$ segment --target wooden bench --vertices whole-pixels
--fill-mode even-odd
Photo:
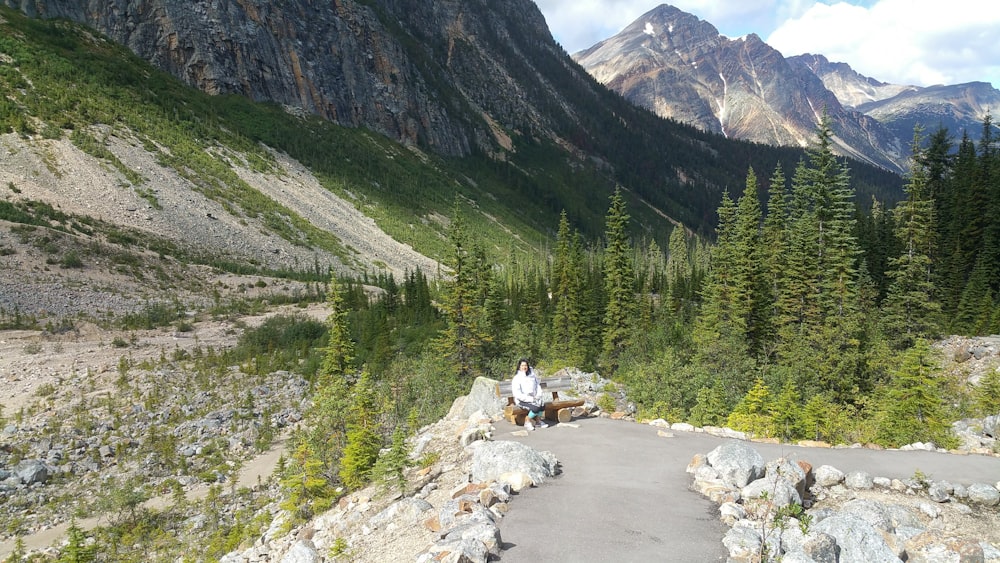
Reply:
[[[551,401],[547,401],[544,406],[544,418],[552,421],[563,422],[569,422],[572,418],[572,408],[583,406],[584,399],[560,399],[559,392],[573,388],[572,379],[568,376],[540,377],[540,384],[543,392],[551,392],[552,396]],[[512,380],[504,380],[499,382],[496,388],[497,397],[506,398],[507,404],[504,409],[504,418],[516,425],[523,425],[524,419],[529,411],[517,405],[512,394]]]

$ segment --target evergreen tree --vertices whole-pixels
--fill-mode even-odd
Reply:
[[[890,260],[888,276],[891,282],[882,310],[884,332],[893,339],[897,350],[908,348],[918,338],[931,337],[937,335],[940,304],[937,300],[931,268],[931,257],[935,251],[935,237],[936,231],[933,201],[928,190],[926,173],[921,152],[921,138],[919,129],[915,132],[912,146],[914,154],[909,181],[905,188],[907,199],[900,203],[896,210],[897,235],[903,246],[903,252],[897,257]]]
[[[579,234],[571,232],[567,216],[564,210],[560,218],[552,276],[554,312],[550,334],[553,354],[577,366],[582,366],[585,360],[585,352],[581,300],[583,291],[582,252]]]
[[[483,271],[478,268],[473,250],[460,208],[456,200],[452,222],[449,228],[449,236],[452,246],[452,254],[449,262],[452,272],[452,278],[445,285],[442,306],[447,324],[436,342],[436,347],[462,381],[472,380],[483,357],[482,350],[488,337],[481,332],[482,312],[479,306],[481,289],[477,285],[477,275]]]
[[[676,225],[671,232],[668,245],[667,280],[669,291],[670,310],[684,318],[683,312],[693,301],[695,296],[693,290],[693,266],[691,262],[688,239],[683,225]]]
[[[893,374],[880,400],[876,418],[877,436],[880,443],[892,447],[897,447],[916,442],[932,442],[941,447],[952,447],[956,442],[948,424],[937,367],[931,356],[931,350],[926,341],[920,340],[902,356],[902,363]]]
[[[711,386],[702,387],[698,390],[695,404],[689,416],[690,423],[696,426],[720,426],[726,423],[729,410],[725,400],[725,393],[719,381]]]
[[[750,389],[733,410],[727,420],[727,425],[733,429],[750,433],[758,437],[769,437],[776,435],[776,429],[770,412],[771,408],[771,395],[768,387],[763,380],[758,378]]]
[[[326,319],[326,323],[328,331],[328,343],[323,352],[323,361],[319,372],[320,380],[320,385],[328,384],[332,379],[344,379],[349,375],[353,367],[354,344],[350,337],[350,328],[348,322],[348,311],[345,305],[345,301],[335,278],[331,278],[327,291],[327,304],[330,311]]]
[[[281,484],[287,495],[286,500],[281,503],[281,508],[292,513],[298,521],[307,520],[313,516],[326,510],[332,503],[332,499],[335,494],[329,482],[322,474],[322,464],[315,452],[311,451],[309,444],[304,441],[298,443],[289,463],[285,467],[285,472],[281,479]]]
[[[800,395],[796,387],[792,382],[787,381],[771,407],[773,427],[779,437],[786,441],[801,436],[802,418],[801,409],[799,404]]]
[[[317,386],[310,406],[306,413],[306,419],[311,421],[301,438],[305,447],[302,451],[314,456],[322,473],[331,480],[336,476],[339,459],[346,441],[347,429],[346,425],[350,380],[353,375],[353,364],[354,344],[350,337],[348,322],[348,312],[344,304],[344,296],[335,279],[331,279],[327,292],[327,301],[330,311],[326,319],[328,342],[323,351],[323,359],[317,375]]]
[[[361,377],[352,390],[351,404],[348,411],[347,430],[347,437],[340,465],[339,476],[344,485],[353,490],[361,488],[370,480],[372,469],[377,460],[382,443],[379,431],[379,419],[383,411],[371,377],[367,370],[363,370]]]
[[[612,374],[618,367],[621,354],[631,341],[636,308],[635,285],[635,277],[631,258],[632,254],[627,232],[629,217],[620,189],[616,189],[611,199],[611,203],[606,220],[606,243],[604,257],[604,276],[607,301],[603,324],[603,341],[602,354],[604,364]]]
[[[70,526],[67,530],[68,545],[61,552],[56,563],[89,563],[96,560],[96,545],[87,545],[87,537],[83,530],[77,524],[75,518],[71,520]]]

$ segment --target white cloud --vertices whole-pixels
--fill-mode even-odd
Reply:
[[[861,73],[886,82],[926,85],[984,80],[1000,87],[1000,7],[992,0],[950,0],[946,3],[935,0],[879,0],[868,7],[856,6],[841,2],[830,5],[815,3],[799,16],[787,20],[764,40],[787,56],[809,52],[822,54],[832,61],[845,62]]]

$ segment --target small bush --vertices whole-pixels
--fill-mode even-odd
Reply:
[[[64,268],[82,268],[84,264],[81,258],[74,251],[70,251],[63,255],[60,261],[60,265]]]

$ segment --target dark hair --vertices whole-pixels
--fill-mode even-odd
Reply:
[[[517,361],[515,368],[515,372],[519,371],[520,366],[522,362],[528,364],[529,371],[531,369],[531,365],[528,359],[526,358],[522,358]]]

